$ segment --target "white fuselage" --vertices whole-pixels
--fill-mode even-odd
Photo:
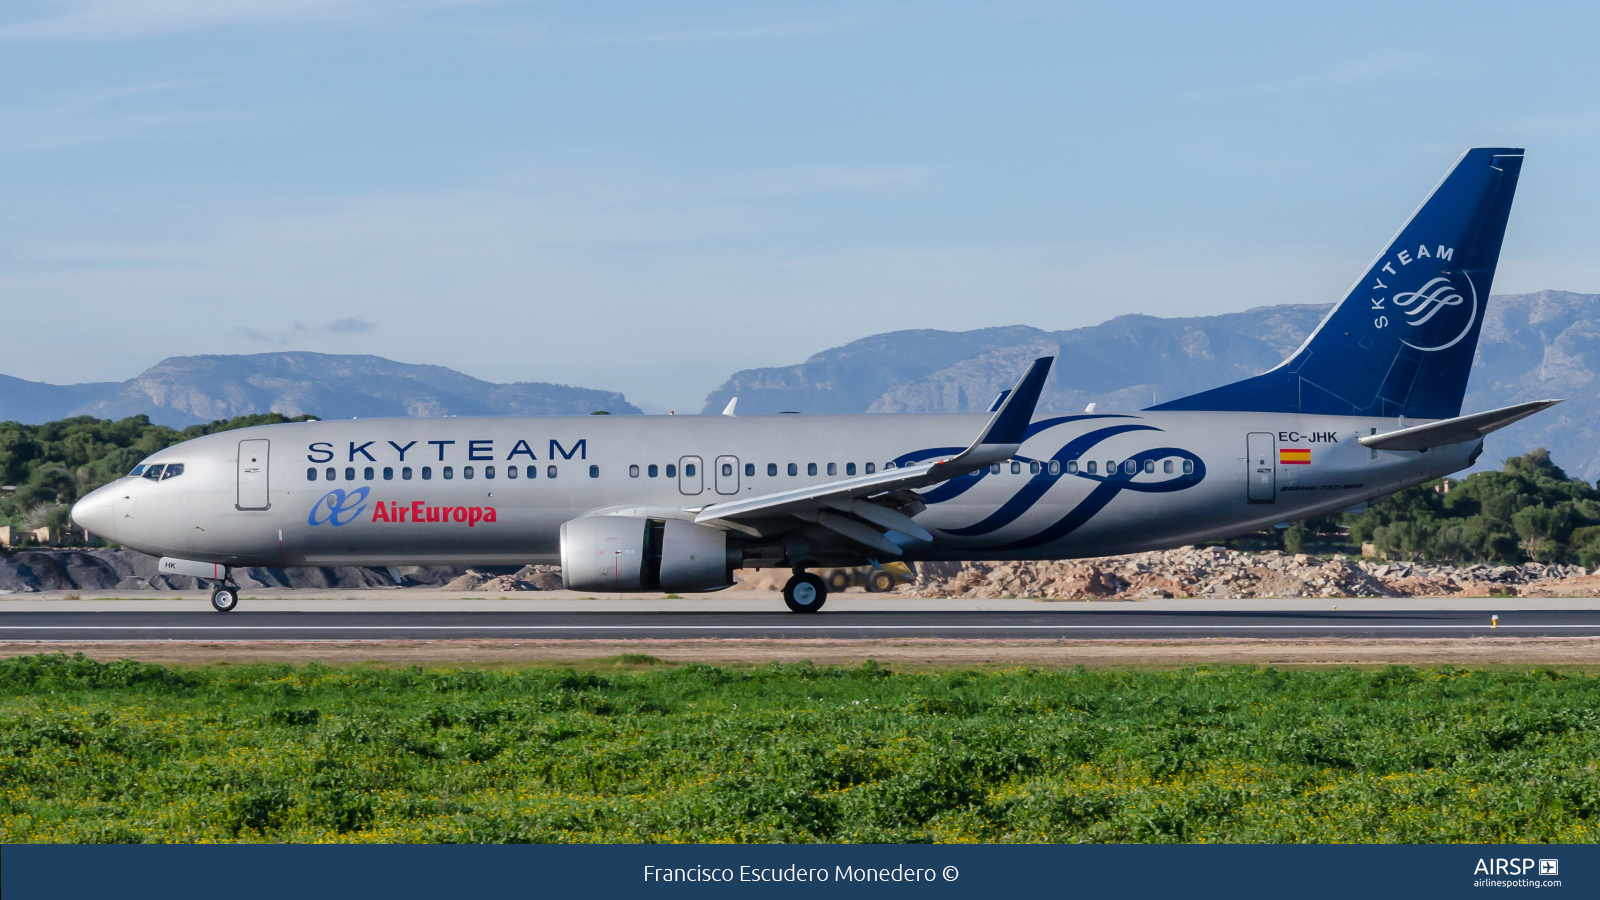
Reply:
[[[637,510],[639,515],[681,517],[711,504],[844,479],[851,474],[959,453],[987,421],[984,415],[629,416],[367,419],[261,426],[194,439],[151,455],[145,465],[182,463],[182,475],[161,480],[126,476],[79,501],[73,517],[96,534],[149,554],[239,566],[518,564],[557,562],[561,524],[598,511]],[[1333,512],[1469,466],[1482,442],[1474,441],[1418,452],[1373,451],[1356,442],[1359,436],[1401,428],[1396,419],[1223,412],[1141,412],[1124,414],[1038,414],[1015,462],[921,490],[928,506],[914,520],[934,534],[933,543],[902,541],[908,560],[1074,558],[1170,547],[1258,530],[1276,523]]]

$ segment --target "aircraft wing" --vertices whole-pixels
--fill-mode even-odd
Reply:
[[[883,530],[893,530],[927,542],[933,537],[910,518],[903,510],[908,504],[895,508],[882,499],[887,495],[943,482],[1011,458],[1023,441],[1053,359],[1046,357],[1035,360],[1013,389],[1003,398],[972,445],[954,457],[924,462],[837,481],[701,507],[694,520],[699,523],[736,522],[744,520],[792,517],[819,525],[840,536],[895,556],[900,554],[899,547],[883,537]]]
[[[1475,414],[1437,421],[1384,433],[1358,438],[1361,444],[1370,448],[1399,451],[1421,451],[1435,447],[1475,440],[1561,402],[1561,400],[1539,400]]]

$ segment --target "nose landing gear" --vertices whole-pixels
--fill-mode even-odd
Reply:
[[[231,581],[231,569],[227,573],[227,580],[215,583],[213,589],[210,600],[215,612],[231,612],[236,608],[239,601],[238,586]]]
[[[784,602],[793,613],[814,613],[820,610],[824,604],[827,596],[827,586],[819,576],[802,571],[797,571],[786,584],[783,590]]]

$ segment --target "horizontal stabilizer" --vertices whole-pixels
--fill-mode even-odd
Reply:
[[[1438,421],[1385,433],[1360,437],[1359,442],[1369,448],[1398,451],[1420,451],[1442,446],[1475,440],[1561,402],[1561,400],[1540,400],[1470,415]]]

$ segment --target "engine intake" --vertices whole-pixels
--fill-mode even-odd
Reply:
[[[560,535],[563,585],[569,590],[622,592],[663,590],[696,592],[718,590],[732,585],[732,570],[740,564],[740,550],[728,544],[726,531],[681,520],[601,515],[570,520],[562,525]]]

